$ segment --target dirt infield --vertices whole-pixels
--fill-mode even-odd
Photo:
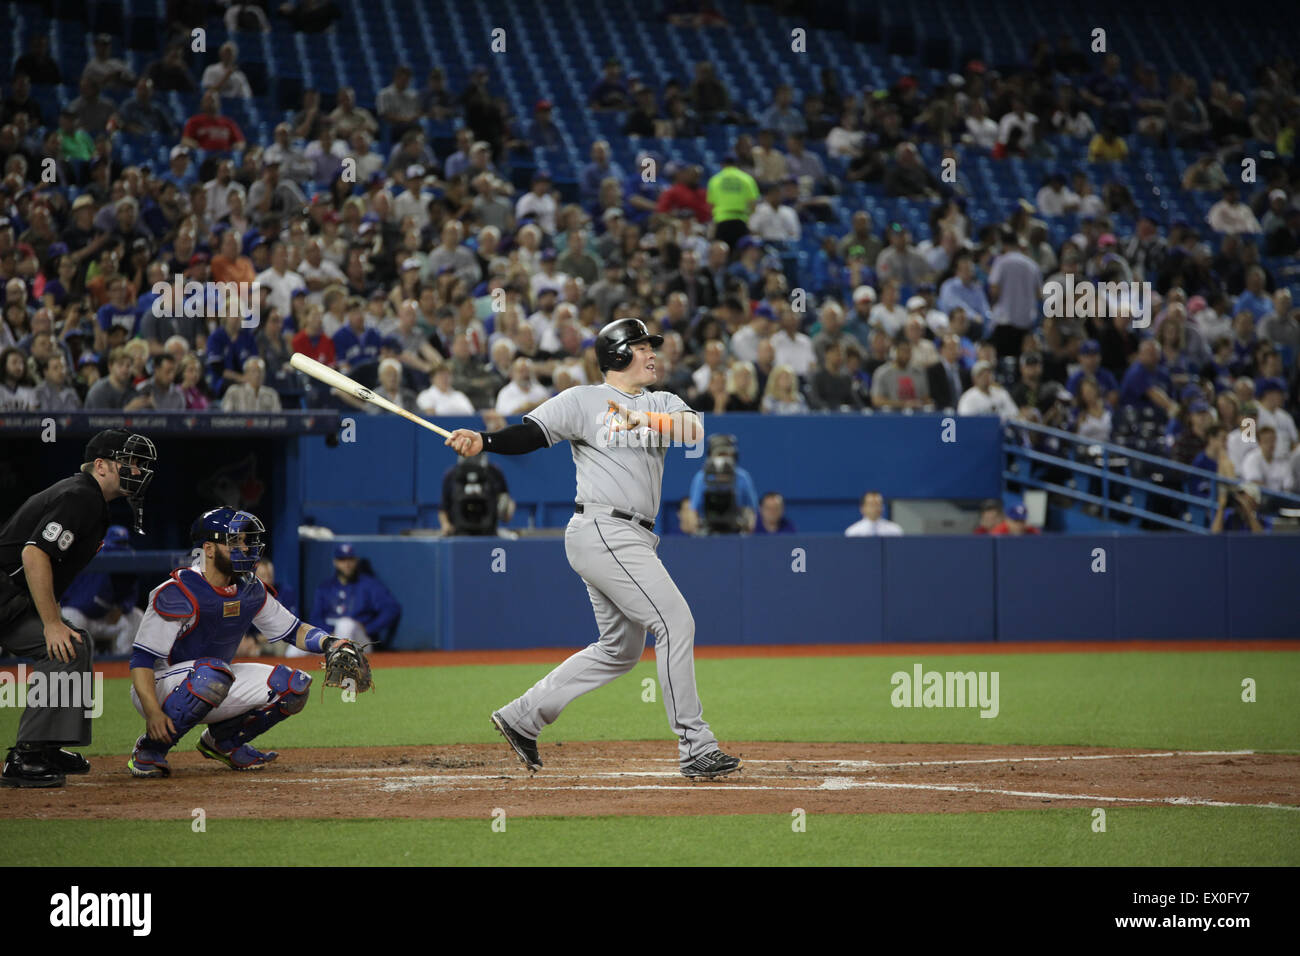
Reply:
[[[733,743],[725,748],[744,758],[742,772],[722,780],[695,783],[679,776],[671,744],[650,742],[544,743],[545,768],[534,776],[525,771],[504,744],[373,748],[291,750],[260,771],[237,774],[184,748],[172,755],[173,777],[161,780],[134,780],[125,767],[125,756],[96,758],[91,773],[54,790],[5,790],[0,818],[51,819],[187,819],[200,806],[210,818],[378,818],[487,817],[498,807],[511,816],[574,816],[787,813],[797,807],[813,813],[948,812],[1038,808],[1159,805],[1278,806],[1300,811],[1300,755],[1270,755],[1247,752],[1171,752],[1058,747],[1017,747],[937,744]]]

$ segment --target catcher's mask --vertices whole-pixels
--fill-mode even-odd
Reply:
[[[266,530],[260,519],[248,512],[225,507],[208,511],[196,519],[191,529],[191,540],[196,546],[208,541],[227,545],[230,549],[231,564],[234,572],[241,575],[252,573],[259,561],[264,547]]]

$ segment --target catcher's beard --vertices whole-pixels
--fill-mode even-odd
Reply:
[[[215,570],[221,575],[228,580],[232,579],[234,574],[233,565],[229,555],[223,555],[219,548],[214,548],[213,565]]]

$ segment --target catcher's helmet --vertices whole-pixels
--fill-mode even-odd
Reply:
[[[601,329],[596,341],[596,353],[599,367],[602,372],[612,370],[624,370],[632,361],[632,345],[637,342],[648,341],[653,348],[659,348],[664,340],[662,335],[651,335],[643,320],[632,318],[626,318],[609,323]]]
[[[264,537],[266,530],[261,520],[249,512],[223,507],[206,512],[196,519],[191,528],[191,542],[197,546],[209,541],[230,546],[231,563],[236,574],[252,573],[260,559],[265,543]],[[231,538],[240,535],[245,536],[242,547],[231,546]]]

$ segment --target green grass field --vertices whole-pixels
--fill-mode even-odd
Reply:
[[[705,660],[696,663],[705,712],[720,740],[895,742],[1094,746],[1194,750],[1247,750],[1295,753],[1300,741],[1300,655],[1286,651],[1169,653],[1037,654]],[[1060,809],[973,814],[810,815],[805,833],[792,833],[789,817],[743,816],[511,819],[504,834],[491,831],[488,820],[329,820],[330,841],[309,837],[323,821],[209,820],[202,863],[404,864],[873,864],[1300,865],[1300,812],[1247,808],[1155,807],[1111,809],[1106,833],[1093,833],[1087,811]],[[428,745],[498,741],[486,717],[548,670],[547,664],[379,669],[377,690],[350,704],[317,691],[305,713],[269,733],[266,743],[281,750],[313,746]],[[2,820],[5,864],[147,864],[185,858],[168,847],[193,839],[187,823]],[[662,704],[642,702],[642,679],[655,677],[654,664],[644,661],[632,674],[574,703],[545,740],[663,740],[672,752]],[[890,706],[890,675],[920,661],[926,670],[999,671],[999,715],[985,720],[976,709],[907,709]],[[106,681],[107,702],[89,756],[127,753],[142,723],[128,702],[126,680]],[[0,734],[12,739],[19,712],[0,708]],[[1256,681],[1256,703],[1242,702],[1242,679]]]

